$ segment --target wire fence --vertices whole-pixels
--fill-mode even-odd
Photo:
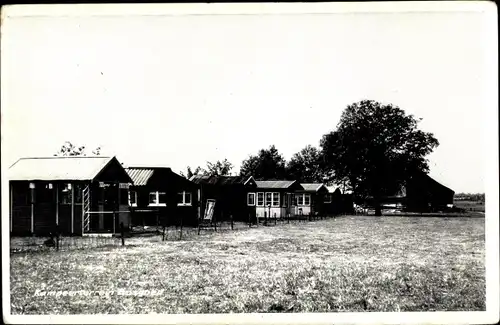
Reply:
[[[45,236],[15,237],[11,237],[10,242],[10,254],[25,253],[38,253],[76,250],[95,249],[135,245],[146,242],[153,243],[161,242],[184,241],[198,240],[200,237],[205,237],[212,234],[222,234],[228,232],[250,230],[261,227],[273,227],[288,224],[297,224],[332,218],[336,216],[317,216],[301,215],[282,218],[275,218],[259,219],[258,223],[236,222],[229,220],[220,221],[216,223],[216,227],[210,226],[200,227],[182,227],[178,226],[160,227],[133,227],[131,231],[117,234],[95,234],[91,236],[70,236],[51,237]],[[149,237],[149,240],[143,240]]]

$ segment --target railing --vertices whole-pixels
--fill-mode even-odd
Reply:
[[[84,214],[83,231],[87,233],[90,229],[90,204],[91,200],[90,199],[90,187],[88,184],[83,190],[83,216]]]

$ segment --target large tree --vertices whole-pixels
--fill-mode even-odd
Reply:
[[[365,198],[369,196],[373,198],[376,215],[381,215],[380,202],[383,196],[394,194],[418,171],[428,172],[428,163],[426,157],[439,143],[432,133],[424,132],[417,128],[419,120],[412,115],[406,115],[402,109],[392,104],[384,104],[371,100],[364,100],[348,106],[343,112],[336,130],[323,136],[321,143],[323,158],[330,173],[332,180],[339,182],[348,182],[357,197]]]
[[[58,152],[53,155],[56,156],[86,156],[86,147],[84,146],[76,146],[69,141],[66,141],[61,147]],[[100,155],[101,147],[96,147],[92,152],[93,155]]]
[[[273,144],[267,149],[261,149],[257,155],[250,155],[247,159],[243,161],[240,170],[240,176],[253,176],[254,178],[263,180],[268,179],[282,179],[286,178],[286,161]]]
[[[189,179],[194,175],[215,176],[225,176],[230,175],[231,169],[232,171],[233,166],[226,158],[222,161],[217,161],[213,163],[211,162],[207,162],[207,167],[204,169],[198,166],[194,170],[188,165],[186,174],[180,172],[181,175]]]
[[[216,161],[215,163],[207,162],[207,167],[205,173],[205,174],[209,175],[222,176],[230,175],[230,171],[232,170],[233,166],[227,159],[222,160],[224,161]]]
[[[308,144],[307,146],[297,153],[295,153],[287,164],[287,168],[286,168],[288,177],[299,180],[303,182],[323,182],[323,159],[320,151],[316,148]]]

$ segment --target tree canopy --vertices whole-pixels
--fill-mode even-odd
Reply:
[[[348,106],[343,112],[336,130],[324,135],[321,141],[322,153],[325,164],[325,172],[329,174],[331,179],[340,182],[347,181],[357,196],[363,197],[372,196],[375,202],[377,215],[381,214],[379,200],[385,195],[391,195],[398,191],[416,171],[428,172],[428,164],[425,156],[429,154],[439,143],[432,133],[423,132],[417,128],[419,120],[412,115],[406,115],[404,111],[398,107],[391,104],[385,105],[372,100],[364,100]]]
[[[273,144],[267,149],[261,149],[257,155],[250,155],[247,159],[243,161],[240,170],[240,176],[252,176],[256,179],[286,179],[286,161]]]
[[[288,177],[291,179],[297,179],[303,182],[310,183],[319,182],[323,182],[323,159],[321,151],[311,145],[307,145],[307,146],[297,153],[293,155],[289,162],[287,164],[286,172]]]
[[[226,158],[222,161],[217,161],[213,163],[211,162],[207,162],[207,167],[204,169],[198,166],[194,170],[188,165],[186,175],[182,171],[180,174],[188,179],[190,179],[193,175],[218,176],[225,176],[230,175],[231,169],[232,171],[233,166]]]
[[[84,146],[76,146],[69,141],[66,141],[61,147],[58,152],[55,153],[54,156],[86,156],[86,147]],[[97,147],[92,151],[92,155],[100,155],[101,149],[101,147]]]

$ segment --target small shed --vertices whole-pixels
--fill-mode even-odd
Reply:
[[[195,226],[197,225],[198,203],[198,192],[199,186],[187,179],[177,174],[167,167],[129,167],[125,169],[133,182],[129,189],[129,205],[132,212],[132,222],[134,226],[168,226],[181,224]]]
[[[292,216],[302,214],[302,208],[306,204],[302,201],[298,202],[295,196],[295,192],[303,190],[303,188],[297,180],[266,180],[264,181],[256,181],[257,189],[255,204],[256,216],[258,218],[284,218],[289,215]],[[301,206],[298,205],[299,202]]]
[[[302,189],[296,191],[295,196],[295,200],[299,209],[302,209],[302,214],[307,215],[323,215],[327,214],[327,208],[325,205],[325,199],[329,194],[327,187],[322,183],[301,183]]]
[[[131,180],[119,161],[114,157],[90,156],[70,156],[68,157],[47,157],[21,158],[9,168],[10,212],[10,230],[12,234],[19,235],[33,234],[40,235],[46,235],[57,230],[62,234],[73,235],[83,235],[89,233],[109,233],[118,232],[120,223],[127,227],[131,224],[127,201],[127,189]]]
[[[207,200],[215,200],[214,214],[217,221],[229,220],[232,215],[233,220],[249,222],[247,221],[255,219],[255,195],[256,183],[253,177],[236,176],[202,175],[193,175],[190,180],[200,186],[199,192],[200,202],[199,217],[202,218],[205,212]]]

